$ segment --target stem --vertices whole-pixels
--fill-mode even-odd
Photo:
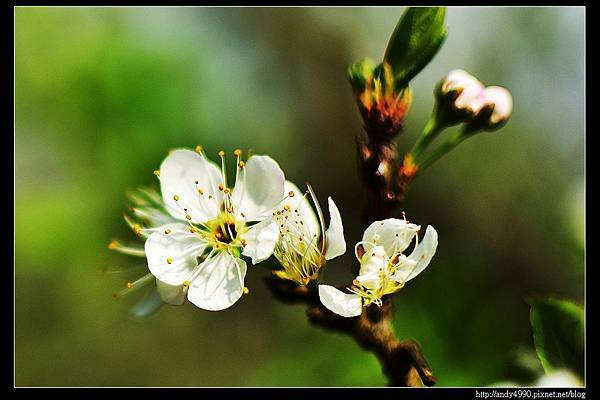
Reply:
[[[420,170],[422,171],[432,164],[459,144],[470,136],[466,135],[464,130],[460,130],[449,137],[447,141],[445,142],[431,153],[429,157],[422,161],[421,162],[417,161]]]
[[[365,308],[360,316],[352,318],[345,318],[331,312],[321,304],[318,295],[317,285],[301,286],[293,282],[271,277],[264,279],[274,296],[281,301],[288,304],[303,304],[307,306],[306,313],[310,322],[327,330],[351,336],[362,348],[373,353],[381,363],[383,372],[388,379],[390,386],[433,386],[437,380],[421,352],[419,345],[411,340],[398,340],[392,329],[392,305],[389,300],[385,301],[382,307],[372,306]]]
[[[410,152],[416,159],[438,135],[440,133],[447,127],[439,123],[440,119],[437,111],[434,111],[432,115],[425,126],[421,135],[416,142]]]

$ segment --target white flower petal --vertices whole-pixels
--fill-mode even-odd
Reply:
[[[223,201],[223,195],[217,186],[223,182],[220,168],[210,161],[206,160],[204,156],[188,149],[179,149],[170,153],[160,166],[160,173],[161,191],[166,208],[173,217],[184,220],[189,213],[192,222],[197,223],[205,222],[216,217]],[[198,191],[201,190],[203,194]]]
[[[360,275],[356,277],[356,280],[359,281],[362,286],[373,291],[377,291],[382,285],[381,280],[381,275],[379,274],[369,274],[365,275]]]
[[[346,251],[346,244],[344,236],[342,220],[339,210],[331,197],[328,197],[328,204],[330,215],[330,224],[325,234],[326,242],[326,246],[325,257],[327,261],[345,253]]]
[[[360,261],[360,266],[359,275],[356,279],[368,288],[374,290],[379,286],[381,271],[386,269],[388,261],[388,257],[383,246],[375,246],[364,253]]]
[[[232,201],[237,214],[239,215],[243,213],[248,221],[254,221],[261,220],[268,216],[273,208],[277,206],[284,196],[284,174],[277,162],[268,156],[255,156],[249,158],[240,172],[238,179],[232,192]]]
[[[159,294],[162,300],[167,303],[175,305],[182,305],[186,297],[187,288],[183,285],[171,285],[163,282],[156,278],[156,287]]]
[[[190,233],[188,225],[181,223],[174,223],[161,226],[149,236],[145,243],[145,251],[148,263],[149,270],[155,277],[168,284],[175,285],[182,285],[191,275],[193,270],[197,265],[196,257],[202,254],[207,245],[197,234]],[[166,234],[167,229],[171,232]]]
[[[403,219],[390,218],[385,220],[373,222],[365,231],[363,236],[363,240],[384,247],[387,255],[391,257],[395,254],[403,252],[409,245],[419,229],[419,225],[409,223]],[[369,249],[365,248],[366,252]]]
[[[246,263],[242,260],[233,256],[226,252],[221,252],[203,262],[199,267],[198,274],[191,282],[188,292],[188,299],[198,307],[206,310],[215,311],[226,309],[235,303],[243,295],[244,280],[246,273]]]
[[[578,377],[568,370],[564,369],[559,369],[554,371],[547,375],[544,375],[535,382],[533,386],[538,387],[552,387],[556,388],[569,387],[584,387],[583,383]]]
[[[319,296],[322,303],[329,310],[343,317],[352,317],[359,316],[362,312],[362,304],[361,297],[357,294],[347,294],[330,285],[319,285]]]
[[[422,240],[407,259],[405,263],[401,264],[394,275],[394,279],[400,282],[406,282],[412,279],[422,272],[429,264],[436,251],[438,243],[438,235],[436,230],[431,226],[427,226],[425,234]]]
[[[256,264],[269,258],[273,253],[276,244],[279,239],[279,230],[277,224],[271,219],[267,219],[251,227],[248,232],[244,234],[242,238],[247,242],[242,253],[245,256],[252,258],[252,263]]]

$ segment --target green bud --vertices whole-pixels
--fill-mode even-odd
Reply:
[[[365,58],[351,65],[348,69],[348,74],[350,82],[355,92],[363,92],[368,88],[372,86],[373,81],[374,77],[374,70],[376,66],[375,62],[369,58]]]

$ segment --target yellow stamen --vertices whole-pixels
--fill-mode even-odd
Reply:
[[[243,168],[244,168],[245,164],[243,161],[239,161],[238,166],[238,167]]]
[[[131,282],[129,282],[128,281],[127,286],[128,289],[132,289],[134,286],[135,285]]]
[[[184,287],[189,287],[190,285],[190,281],[186,280],[183,284]]]
[[[219,184],[218,187],[219,190],[222,191],[224,190],[224,186],[223,184]]]
[[[153,172],[155,176],[159,177],[160,175],[160,171],[158,170],[156,170]]]
[[[195,148],[195,150],[198,154],[199,153],[203,152],[203,147],[201,145],[197,145]]]
[[[167,229],[163,232],[166,234],[170,234],[171,232],[171,230],[169,229]]]
[[[240,155],[241,157],[242,151],[242,150],[238,148],[239,149],[235,149],[234,151],[234,155],[239,157]]]
[[[246,295],[250,292],[250,291],[248,287],[244,287],[243,290],[243,294]]]
[[[225,153],[225,152],[221,150],[221,151],[218,152],[218,156],[222,158],[224,157]]]
[[[174,201],[179,201],[179,197],[176,193],[173,197]]]
[[[118,242],[117,242],[113,240],[113,241],[108,244],[108,249],[113,250],[115,250],[118,246]]]
[[[292,191],[291,190],[288,194],[289,197],[294,197],[295,193]]]
[[[191,220],[192,219],[191,215],[187,214],[186,217],[187,220]]]
[[[168,264],[172,264],[173,260],[170,256],[169,258],[166,259],[168,260],[166,260]]]

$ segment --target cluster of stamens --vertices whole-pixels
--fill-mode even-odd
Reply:
[[[273,217],[278,225],[280,238],[275,248],[274,254],[283,267],[288,278],[305,285],[312,279],[316,278],[320,269],[324,263],[324,259],[319,241],[319,235],[316,233],[310,233],[306,226],[298,209],[293,207],[289,204],[285,204],[284,206],[273,213]],[[294,193],[290,192],[288,196],[293,197]]]

